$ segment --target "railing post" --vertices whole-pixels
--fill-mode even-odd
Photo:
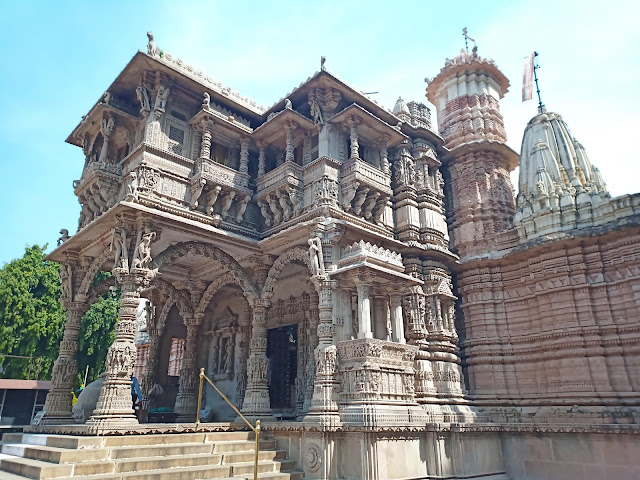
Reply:
[[[260,420],[256,420],[255,433],[255,447],[254,470],[254,480],[258,480],[258,470],[259,450],[259,440],[261,428],[261,424]]]
[[[204,374],[205,369],[201,367],[199,377],[199,386],[198,401],[197,406],[196,425],[199,425],[200,421],[201,402],[202,400],[203,381],[205,373]]]

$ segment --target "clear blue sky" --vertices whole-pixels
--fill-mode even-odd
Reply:
[[[147,29],[154,31],[156,45],[204,71],[208,75],[268,107],[318,69],[321,54],[327,56],[327,68],[361,91],[377,91],[376,100],[391,109],[397,98],[424,101],[425,77],[435,77],[447,57],[454,57],[464,45],[461,29],[466,26],[478,43],[480,55],[494,59],[513,85],[501,105],[511,146],[518,151],[525,124],[536,112],[536,102],[520,103],[520,80],[524,55],[538,50],[543,99],[549,110],[561,113],[603,174],[614,196],[640,191],[640,169],[635,145],[639,124],[636,112],[640,98],[637,42],[640,1],[611,0],[606,2],[541,0],[535,2],[425,1],[262,1],[185,1],[113,2],[45,1],[2,2],[0,21],[0,221],[0,265],[23,254],[25,246],[35,243],[54,245],[60,228],[76,231],[79,208],[71,183],[80,177],[83,161],[81,149],[65,144],[64,140],[138,49],[145,49]]]

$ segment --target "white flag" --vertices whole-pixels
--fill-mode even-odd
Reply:
[[[533,89],[534,67],[534,63],[535,53],[533,53],[526,57],[524,66],[523,75],[522,98],[522,102],[532,99]]]

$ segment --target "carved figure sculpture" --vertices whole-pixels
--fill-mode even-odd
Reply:
[[[70,237],[69,233],[67,229],[61,229],[60,232],[61,235],[57,241],[57,246],[59,246],[69,239]]]
[[[103,94],[102,101],[106,104],[110,104],[111,96],[112,96],[110,92],[108,91],[107,91]]]
[[[131,201],[138,201],[138,188],[137,175],[135,171],[131,171],[127,177],[128,181],[127,186],[127,195],[126,200]]]
[[[232,342],[230,337],[229,339],[226,343],[225,349],[224,366],[224,371],[228,373],[231,373],[233,369],[233,361]]]
[[[117,227],[112,230],[112,240],[110,248],[112,252],[115,247],[114,264],[114,268],[120,268],[129,271],[127,237],[126,230],[122,227]]]
[[[232,203],[232,202],[236,195],[236,192],[232,190],[232,191],[229,192],[222,198],[221,203],[221,215],[223,219],[226,219],[228,211]]]
[[[319,124],[324,124],[320,107],[318,103],[315,99],[314,99],[309,102],[310,106],[310,113],[313,119],[314,123],[314,124],[318,125]]]
[[[141,112],[150,112],[150,105],[148,92],[145,86],[142,84],[136,88],[136,95],[141,105]]]
[[[147,32],[148,41],[147,50],[148,54],[153,56],[155,52],[155,44],[154,37],[151,31]]]
[[[286,98],[285,101],[285,109],[292,109],[292,103],[290,99]]]
[[[324,268],[324,264],[321,241],[317,236],[313,238],[308,240],[309,247],[309,251],[312,274],[314,276],[324,275],[325,271]]]
[[[246,194],[248,195],[243,196],[242,198],[237,204],[236,222],[240,224],[243,220],[243,217],[247,207],[247,205],[250,199],[250,195]]]
[[[132,263],[132,268],[146,268],[152,260],[151,255],[150,243],[156,238],[156,232],[147,232],[143,234],[141,239],[138,245],[136,246]]]
[[[154,106],[154,110],[164,112],[169,94],[169,88],[161,85],[158,90]]]
[[[202,108],[205,109],[210,109],[210,96],[208,92],[204,92],[203,99]]]

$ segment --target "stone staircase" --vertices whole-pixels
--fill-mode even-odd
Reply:
[[[255,444],[252,432],[227,432],[170,434],[157,434],[97,437],[39,434],[5,433],[0,444],[0,480],[40,479],[81,480],[125,479],[130,480],[194,480],[214,478],[240,480],[253,478]],[[296,469],[296,462],[286,459],[287,451],[277,450],[275,440],[264,439],[260,443],[258,477],[262,480],[301,480],[304,474]]]

